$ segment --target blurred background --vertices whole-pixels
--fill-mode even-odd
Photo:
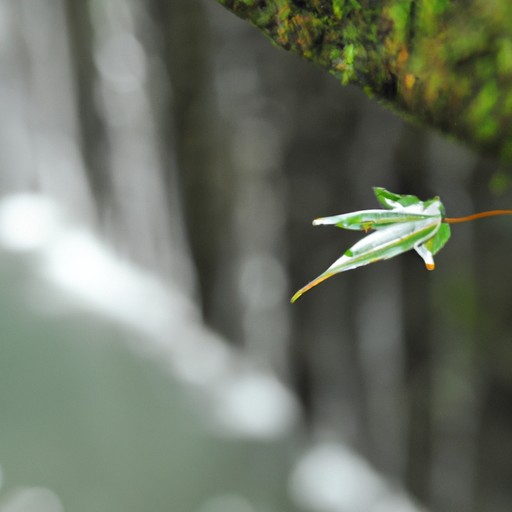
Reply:
[[[0,512],[122,511],[231,512],[326,512],[509,511],[512,498],[512,279],[510,218],[496,218],[453,227],[451,243],[437,256],[437,270],[429,274],[414,253],[334,277],[290,306],[290,295],[330,265],[358,238],[357,233],[311,227],[312,218],[376,206],[372,185],[425,198],[440,195],[450,217],[512,205],[511,171],[427,130],[409,124],[352,88],[344,88],[321,70],[273,47],[262,35],[211,0],[0,0],[0,416]]]

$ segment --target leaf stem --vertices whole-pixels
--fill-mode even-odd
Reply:
[[[478,213],[463,217],[459,217],[451,218],[445,217],[442,221],[448,224],[453,224],[467,222],[482,218],[493,216],[508,215],[512,215],[512,210],[493,210],[489,211]]]

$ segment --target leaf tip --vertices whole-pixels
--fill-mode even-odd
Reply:
[[[294,294],[290,300],[290,304],[291,303],[293,304],[303,293],[301,289]]]
[[[333,275],[332,273],[326,273],[321,275],[303,287],[295,293],[292,297],[290,301],[292,304],[298,299],[306,292],[320,283],[327,279]]]

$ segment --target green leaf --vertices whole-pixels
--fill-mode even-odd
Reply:
[[[400,211],[376,210],[364,210],[345,214],[315,219],[312,225],[334,225],[341,228],[352,230],[362,230],[367,231],[371,229],[378,229],[395,224],[407,222],[416,221],[427,219],[432,216],[418,213],[410,213],[404,210]]]
[[[436,235],[429,240],[425,244],[432,253],[434,255],[438,253],[444,246],[450,238],[451,234],[451,230],[449,224],[445,223],[442,223]]]
[[[381,187],[373,187],[373,190],[376,197],[380,204],[387,208],[396,208],[400,206],[404,207],[416,204],[421,204],[422,202],[419,198],[413,195],[401,195],[393,193]]]
[[[439,230],[440,220],[433,218],[393,225],[375,232],[361,240],[348,250],[323,273],[300,290],[290,300],[294,303],[301,295],[321,282],[338,273],[379,261],[391,258],[397,255],[412,249],[430,239]]]
[[[444,246],[450,237],[450,225],[443,223],[444,208],[438,197],[425,201],[419,200],[416,196],[395,194],[379,187],[374,187],[376,199],[388,210],[365,210],[316,219],[313,225],[333,225],[344,229],[368,231],[372,228],[376,231],[362,239],[349,249],[324,272],[297,292],[292,297],[291,302],[295,302],[300,296],[321,282],[336,274],[375,262],[391,258],[404,252],[414,249],[424,261],[426,268],[432,271],[435,267],[433,256]]]

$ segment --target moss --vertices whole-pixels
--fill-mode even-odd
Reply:
[[[332,63],[332,67],[335,67],[340,64],[343,60],[343,53],[341,49],[337,47],[334,47],[330,50],[329,55]]]
[[[423,98],[427,105],[434,105],[438,99],[439,95],[443,88],[444,80],[443,74],[439,73],[437,70],[433,69],[432,73],[424,83],[423,89],[424,93]]]
[[[458,77],[452,77],[451,89],[452,88],[455,97],[460,101],[466,98],[470,97],[472,88],[472,83],[470,78],[466,76]]]
[[[332,8],[334,16],[336,19],[340,20],[343,18],[345,1],[343,0],[332,0]]]
[[[505,162],[512,162],[512,141],[507,141],[503,146],[500,151],[499,157]]]
[[[354,80],[355,76],[354,71],[354,64],[355,50],[354,45],[350,44],[344,47],[343,53],[343,57],[345,65],[344,71],[341,77],[342,84],[346,85]]]
[[[419,16],[420,22],[418,26],[419,30],[426,36],[430,36],[438,33],[442,18],[447,15],[451,6],[451,0],[418,0]]]
[[[358,27],[356,27],[354,23],[348,23],[345,27],[343,31],[343,37],[345,42],[347,43],[351,43],[360,40],[360,36]]]
[[[390,19],[393,25],[393,40],[397,46],[404,44],[407,38],[409,22],[411,13],[411,1],[398,1],[390,4],[384,12],[384,15]]]
[[[494,112],[498,101],[498,88],[496,82],[490,82],[483,87],[473,100],[468,109],[467,117],[473,128],[474,132],[478,139],[485,141],[493,137],[496,133],[499,126],[494,116]]]
[[[450,0],[423,0],[423,5],[427,5],[431,13],[436,16],[439,16],[447,12],[453,2]]]
[[[291,6],[286,0],[276,0],[275,4],[275,8],[274,10],[275,16],[279,29],[283,29],[287,24],[292,11]]]
[[[501,38],[498,43],[498,50],[496,58],[497,72],[502,76],[512,76],[512,40],[509,38]]]
[[[375,94],[374,93],[373,89],[369,86],[365,86],[364,85],[363,90],[365,93],[369,98],[373,98]]]
[[[276,11],[276,6],[274,5],[263,8],[259,8],[258,0],[240,0],[244,5],[247,11],[253,13],[253,24],[259,28],[263,28],[271,24],[275,17]]]
[[[448,63],[462,63],[473,55],[484,51],[488,46],[488,35],[482,26],[470,26],[466,25],[459,27],[453,27],[445,39],[450,44],[443,44],[440,49],[442,52],[442,57]],[[456,29],[457,33],[453,33]]]
[[[512,91],[507,91],[507,92],[503,101],[503,103],[502,107],[504,115],[508,116],[512,116]]]
[[[409,56],[408,43],[411,20],[411,1],[397,1],[390,3],[383,13],[385,19],[389,24],[388,34],[384,41],[385,46],[389,61],[390,71],[396,75],[399,76],[406,72],[406,66]]]
[[[404,86],[406,90],[411,90],[413,89],[416,82],[416,78],[414,74],[410,73],[407,73],[404,77]]]
[[[479,120],[483,117],[491,113],[497,103],[498,95],[498,88],[496,82],[491,82],[484,86],[474,100],[469,110],[470,119]]]
[[[354,60],[355,62],[356,49],[354,45],[349,44],[342,49],[336,48],[331,49],[329,56],[331,60],[333,68],[330,73],[345,85],[355,80]]]
[[[512,140],[512,3],[505,0],[466,0],[461,3],[450,0],[306,0],[217,0],[229,9],[259,27],[276,45],[299,54],[324,67],[343,84],[354,83],[359,85],[366,93],[395,108],[407,117],[427,123],[466,140],[484,151],[498,153],[512,163],[512,150],[508,141]]]
[[[485,120],[482,124],[475,127],[474,130],[475,136],[482,141],[489,141],[494,138],[497,133],[499,129],[499,125],[498,120],[491,118]]]
[[[275,12],[276,24],[276,42],[281,46],[312,59],[315,55],[315,51],[314,47],[322,36],[324,28],[322,21],[310,13],[304,12],[297,9],[293,9],[290,3],[285,0],[276,0],[277,11]]]

